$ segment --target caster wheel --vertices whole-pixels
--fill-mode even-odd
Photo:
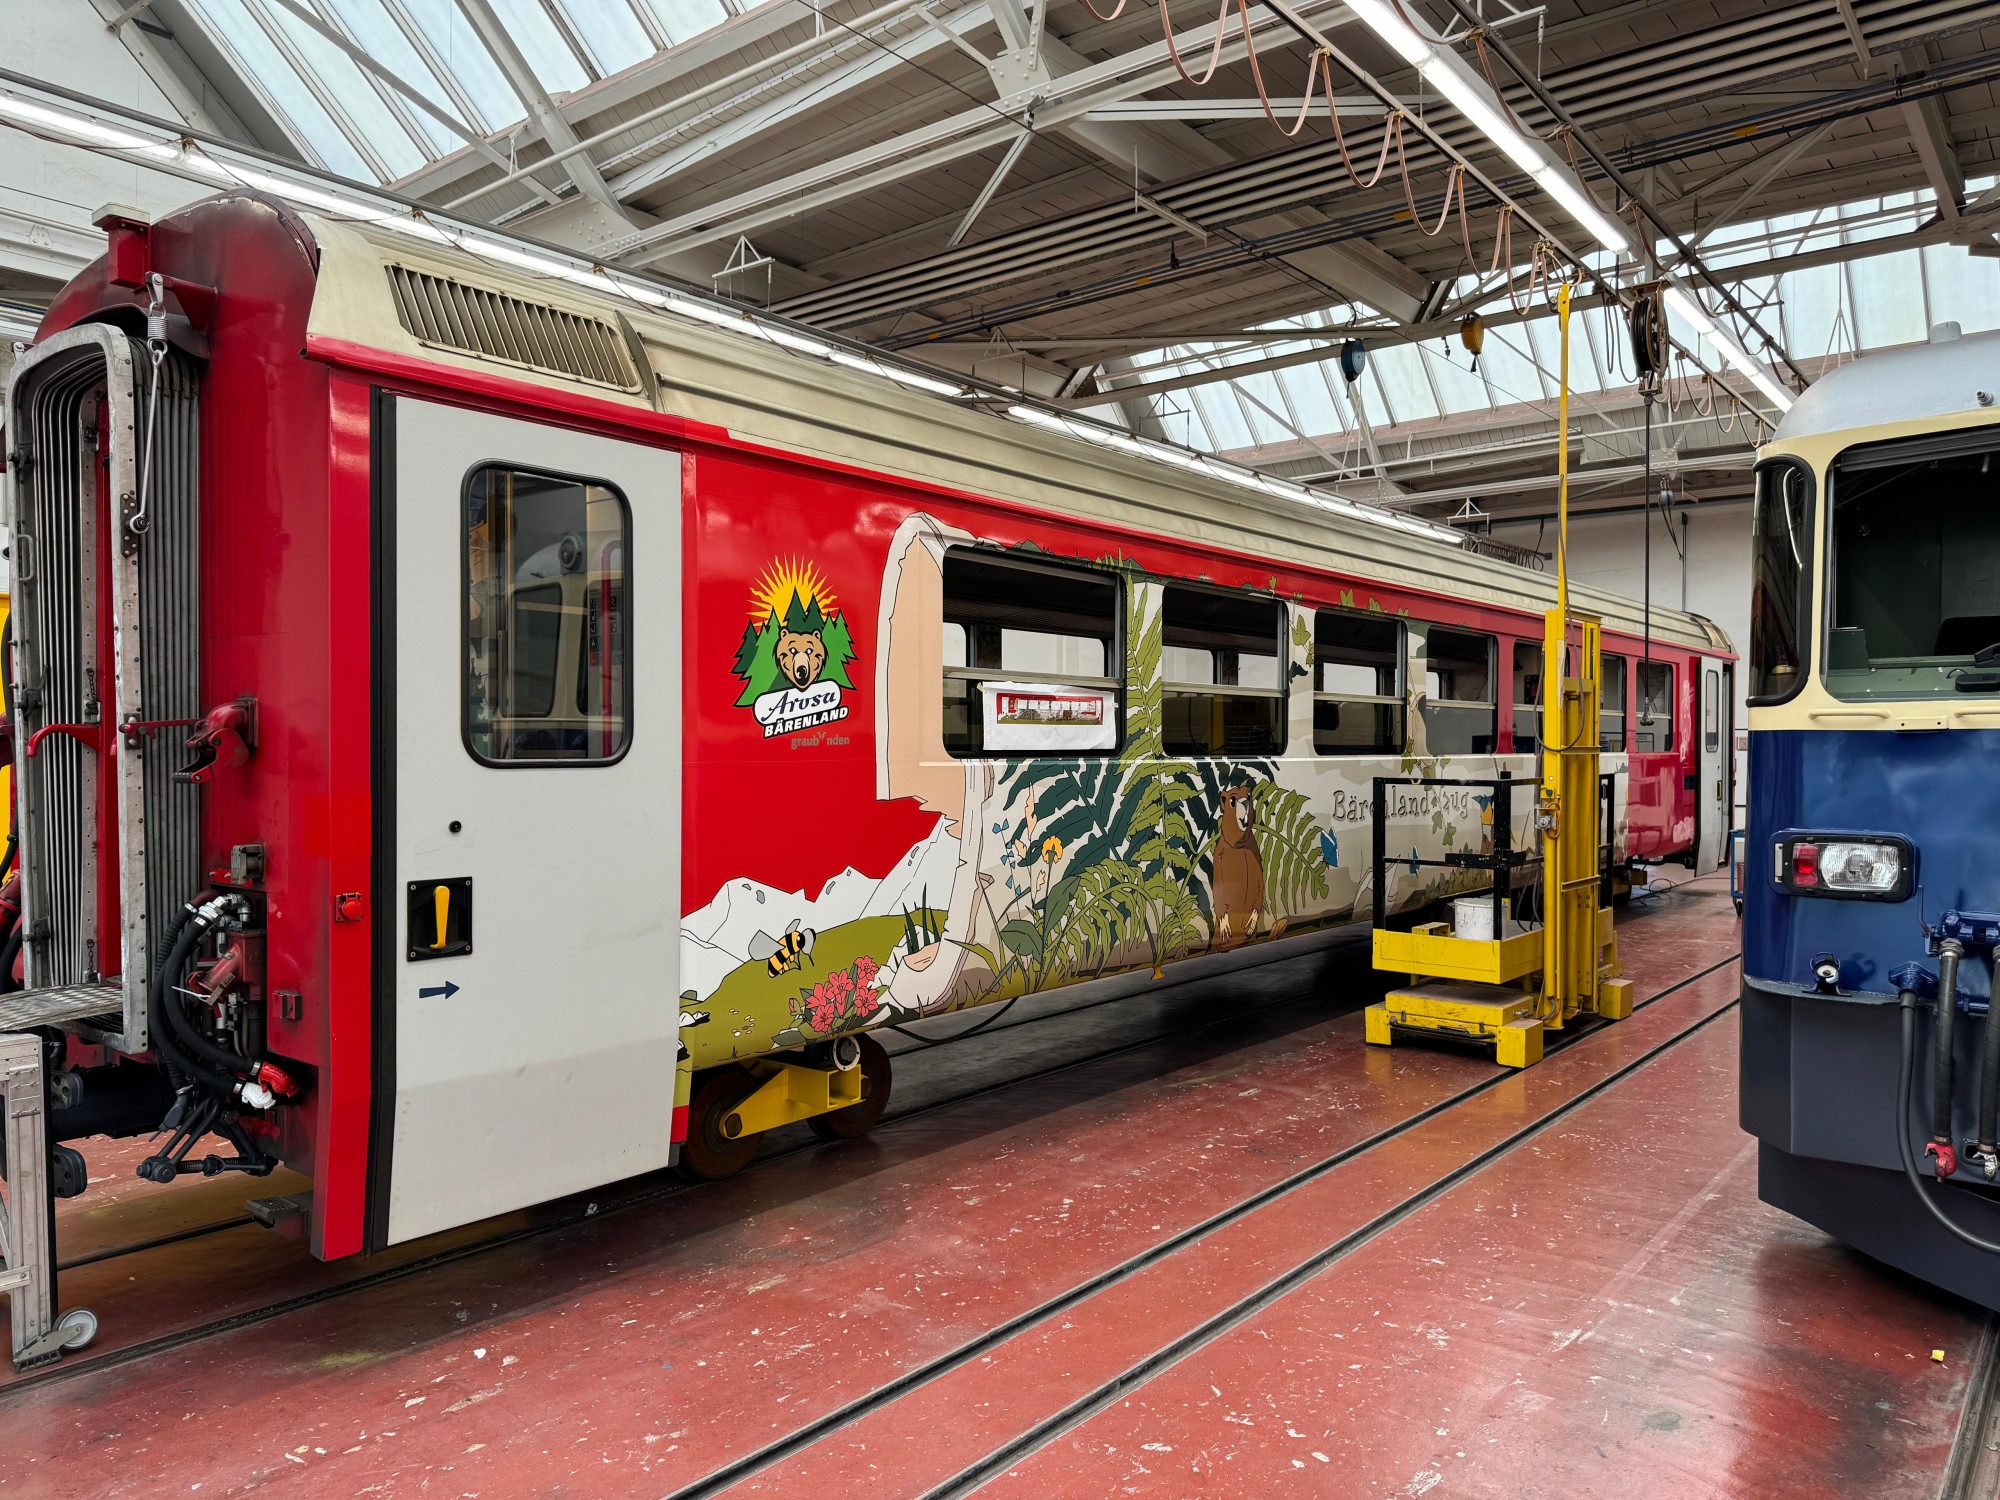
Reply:
[[[748,1164],[757,1151],[757,1136],[728,1137],[723,1131],[723,1123],[737,1105],[757,1087],[759,1081],[747,1068],[725,1066],[697,1079],[689,1109],[687,1138],[683,1141],[679,1165],[682,1174],[696,1181],[716,1181],[732,1176]]]
[[[891,1060],[883,1047],[872,1036],[862,1035],[857,1038],[861,1053],[859,1065],[862,1076],[862,1097],[860,1102],[830,1113],[811,1117],[806,1124],[822,1140],[831,1141],[853,1139],[866,1134],[879,1122],[889,1100],[891,1080]]]
[[[63,1314],[58,1322],[57,1329],[66,1335],[62,1348],[69,1351],[85,1349],[94,1341],[99,1329],[99,1321],[94,1312],[83,1308],[74,1308]]]

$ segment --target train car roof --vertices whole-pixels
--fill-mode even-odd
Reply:
[[[1555,578],[1369,517],[1367,506],[1338,511],[1225,482],[1198,469],[1119,450],[1030,421],[1008,420],[975,403],[916,391],[864,368],[821,358],[812,341],[732,329],[733,314],[697,306],[690,315],[516,269],[488,255],[439,246],[373,227],[305,215],[320,246],[320,274],[309,324],[310,334],[493,374],[496,355],[480,352],[459,329],[494,312],[496,296],[556,310],[618,332],[634,367],[622,363],[602,333],[591,379],[513,360],[515,378],[707,423],[744,441],[936,486],[1206,546],[1383,582],[1446,597],[1537,614],[1554,605]],[[1712,653],[1732,650],[1726,634],[1702,616],[1656,607],[1650,616],[1653,638]],[[1638,604],[1602,590],[1573,586],[1577,606],[1601,616],[1608,628],[1636,636],[1646,627]]]
[[[1945,339],[1923,345],[1866,355],[1820,377],[1802,393],[1777,426],[1771,443],[1782,444],[1827,433],[1964,414],[1989,413],[2000,386],[2000,331]]]

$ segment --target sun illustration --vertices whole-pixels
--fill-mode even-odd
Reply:
[[[810,604],[816,598],[822,614],[833,614],[835,599],[817,566],[796,556],[777,560],[768,565],[753,586],[750,609],[751,618],[759,623],[774,615],[783,618],[795,595],[802,603]]]

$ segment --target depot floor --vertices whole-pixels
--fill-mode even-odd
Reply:
[[[1754,1145],[1736,1126],[1736,927],[1721,880],[1710,877],[1637,904],[1619,928],[1639,1007],[1629,1021],[1578,1034],[1525,1074],[1504,1073],[1472,1051],[1363,1045],[1360,1008],[1381,991],[1361,933],[1320,951],[1076,1010],[1023,1008],[978,1037],[929,1050],[905,1041],[889,1120],[867,1141],[825,1147],[788,1132],[739,1179],[694,1189],[642,1181],[369,1260],[320,1267],[295,1243],[238,1220],[240,1182],[155,1189],[129,1179],[130,1148],[93,1143],[91,1194],[62,1206],[63,1299],[104,1319],[101,1343],[54,1373],[0,1384],[0,1495],[231,1495],[274,1485],[302,1495],[567,1496],[827,1495],[1530,1497],[1932,1497],[1974,1437],[1952,1448],[1994,1353],[1985,1314],[1888,1272],[1756,1201]]]

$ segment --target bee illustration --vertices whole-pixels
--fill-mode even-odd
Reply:
[[[803,928],[799,920],[794,919],[777,939],[760,931],[753,933],[748,949],[751,959],[766,959],[769,974],[775,979],[792,970],[801,968],[811,957],[816,934],[812,928]]]

